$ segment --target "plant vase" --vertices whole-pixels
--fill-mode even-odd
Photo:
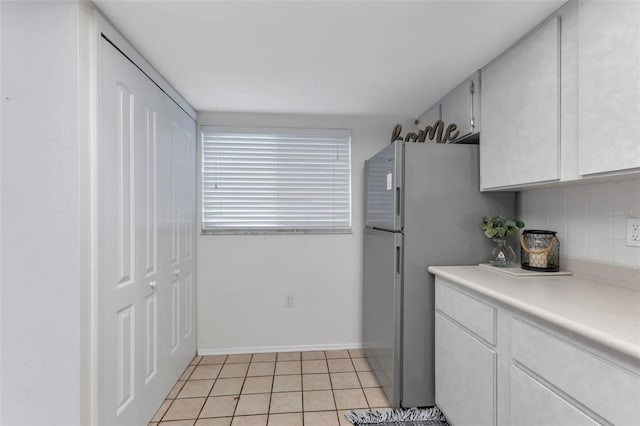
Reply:
[[[505,238],[494,237],[492,240],[496,245],[492,252],[489,262],[492,266],[501,267],[509,267],[513,266],[516,262],[516,254],[512,247],[510,247]]]

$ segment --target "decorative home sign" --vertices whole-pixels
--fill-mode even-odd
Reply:
[[[454,141],[459,135],[456,124],[451,124],[447,126],[446,131],[444,131],[444,123],[442,120],[438,120],[432,125],[427,125],[424,129],[420,130],[417,134],[412,132],[408,133],[403,137],[401,134],[402,130],[402,126],[398,124],[394,127],[391,138],[391,143],[398,140],[403,140],[407,142],[418,142],[423,143],[426,139],[433,140],[435,139],[436,143],[448,143]]]

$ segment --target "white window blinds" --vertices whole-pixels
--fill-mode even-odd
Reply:
[[[334,233],[351,232],[351,189],[350,130],[314,129],[239,128],[212,126],[202,126],[202,226],[205,233],[240,233],[301,232]]]

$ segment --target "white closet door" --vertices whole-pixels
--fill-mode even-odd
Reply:
[[[196,344],[195,319],[195,242],[194,234],[196,217],[195,212],[196,169],[195,134],[196,127],[194,121],[172,101],[166,96],[165,101],[177,125],[178,133],[174,139],[175,169],[173,186],[174,190],[174,201],[177,205],[179,237],[177,241],[178,251],[177,277],[180,283],[181,316],[179,321],[180,325],[179,329],[180,337],[183,344],[178,356],[191,358]]]
[[[194,353],[196,344],[195,327],[195,170],[196,163],[195,150],[195,122],[169,98],[165,96],[162,137],[162,152],[163,176],[161,182],[163,188],[164,210],[162,214],[164,226],[162,249],[167,248],[163,253],[163,262],[169,269],[167,288],[167,318],[168,354],[170,358],[176,360],[174,367],[190,360]]]
[[[170,261],[169,254],[173,248],[173,237],[180,239],[178,231],[174,232],[173,217],[179,225],[179,215],[171,216],[175,194],[188,193],[195,182],[188,183],[186,178],[171,186],[176,169],[172,139],[164,129],[174,118],[170,116],[164,94],[125,57],[107,42],[102,40],[100,55],[99,168],[100,308],[100,418],[103,425],[138,425],[147,423],[195,351],[195,339],[187,340],[177,335],[177,343],[172,342],[175,311],[180,311],[179,304],[171,311],[175,303],[180,303],[180,283],[175,297],[174,263]],[[194,150],[195,139],[191,130],[191,140],[183,142]],[[193,308],[183,313],[193,316]],[[193,325],[193,318],[184,321]]]

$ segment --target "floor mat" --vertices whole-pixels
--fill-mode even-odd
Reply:
[[[440,410],[436,407],[422,409],[415,408],[407,409],[394,409],[378,411],[379,410],[369,411],[350,411],[345,414],[345,418],[354,425],[404,426],[446,426],[448,425],[444,416]]]

